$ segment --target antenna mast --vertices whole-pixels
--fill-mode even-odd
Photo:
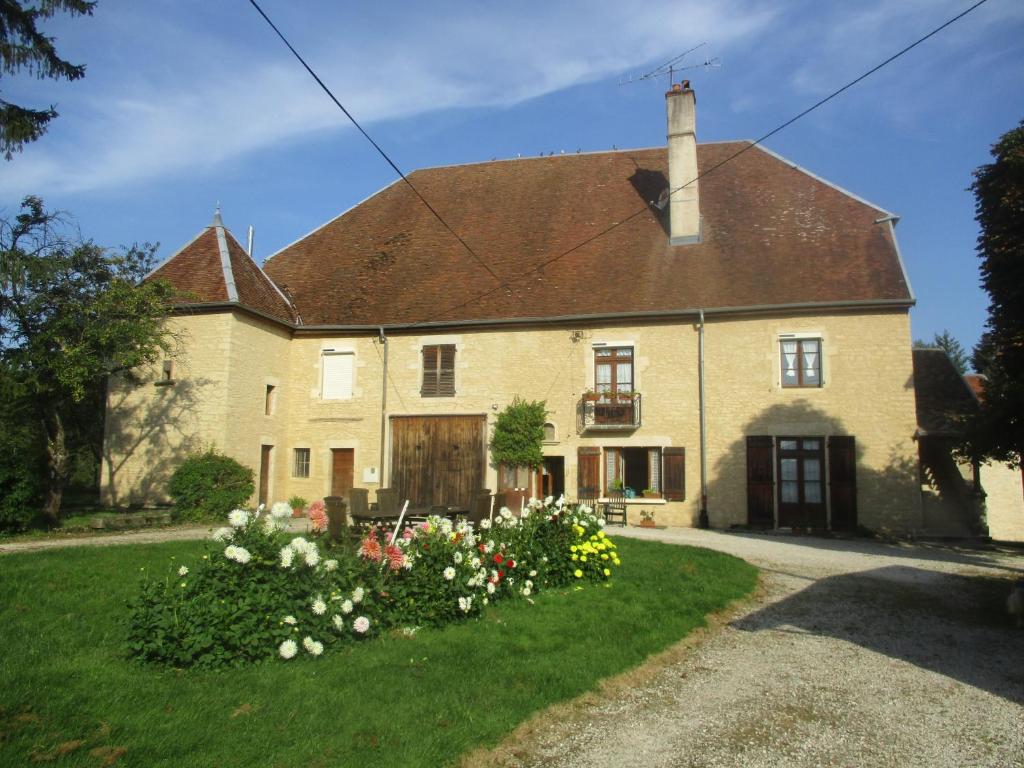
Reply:
[[[629,75],[628,79],[619,81],[619,86],[657,78],[663,75],[668,75],[670,90],[674,82],[674,74],[680,72],[699,67],[710,68],[716,68],[721,66],[721,59],[717,57],[708,58],[702,63],[684,66],[678,66],[685,57],[707,44],[703,42],[656,67],[652,70],[635,78]]]

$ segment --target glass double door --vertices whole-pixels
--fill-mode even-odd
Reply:
[[[778,442],[778,526],[783,527],[804,527],[827,528],[827,517],[824,493],[824,440],[820,438],[795,438],[779,437]]]

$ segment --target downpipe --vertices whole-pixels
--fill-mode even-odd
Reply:
[[[705,382],[705,325],[704,312],[702,308],[699,312],[699,348],[698,352],[699,400],[700,450],[700,505],[698,526],[703,529],[709,528],[709,519],[707,507],[707,460]]]

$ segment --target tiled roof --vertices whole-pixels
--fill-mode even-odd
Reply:
[[[557,156],[425,169],[408,175],[411,182],[506,285],[499,284],[428,211],[403,182],[397,182],[273,256],[263,265],[267,274],[291,295],[306,324],[405,324],[426,321],[463,321],[841,302],[913,301],[888,223],[875,223],[888,214],[756,147],[699,180],[704,239],[698,244],[673,247],[668,244],[667,214],[650,205],[668,185],[667,152],[664,148]],[[698,166],[702,173],[747,146],[746,141],[698,145]],[[602,235],[615,222],[625,223]]]
[[[979,402],[983,402],[984,398],[985,378],[983,374],[972,373],[964,375],[964,379],[967,384]]]
[[[946,352],[941,349],[913,349],[913,375],[916,403],[917,423],[922,433],[933,435],[958,435],[962,433],[964,419],[977,412],[979,405],[968,384],[958,371]]]
[[[213,224],[201,232],[188,244],[151,273],[148,277],[165,279],[177,289],[180,303],[192,305],[235,303],[256,310],[287,323],[295,322],[296,317],[287,300],[249,256],[229,231],[219,224],[219,216]]]

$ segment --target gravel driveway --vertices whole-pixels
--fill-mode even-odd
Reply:
[[[683,766],[1024,766],[1024,630],[1013,629],[1002,611],[1011,578],[1024,576],[1024,557],[1020,553],[979,551],[920,544],[912,545],[683,530],[649,532],[631,528],[622,535],[702,546],[735,554],[764,569],[762,593],[689,653],[679,652],[642,684],[537,717],[491,753],[472,757],[470,764],[518,766]]]

